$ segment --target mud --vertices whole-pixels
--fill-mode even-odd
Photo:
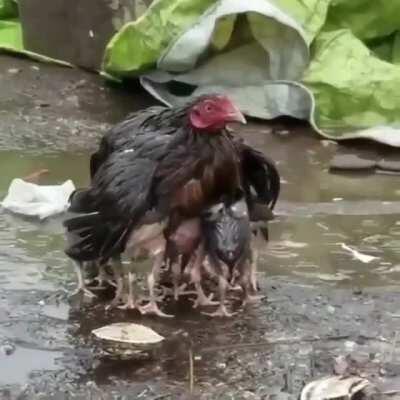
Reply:
[[[68,294],[75,286],[73,271],[63,252],[64,243],[60,217],[42,223],[0,212],[0,399],[252,399],[296,399],[304,383],[322,375],[332,373],[336,356],[347,355],[353,372],[366,376],[385,390],[400,390],[399,306],[400,200],[397,176],[370,174],[331,174],[328,170],[330,161],[341,146],[320,141],[304,125],[279,121],[272,124],[253,122],[241,133],[251,142],[272,156],[282,174],[283,188],[276,219],[271,223],[271,239],[268,249],[263,249],[260,273],[262,292],[268,297],[257,306],[250,306],[230,320],[211,319],[191,310],[187,303],[169,304],[167,309],[177,315],[173,320],[161,320],[121,311],[105,312],[101,303],[79,309],[68,301]],[[99,77],[77,70],[36,63],[0,55],[0,193],[3,197],[12,178],[24,176],[38,169],[47,168],[51,172],[42,183],[60,183],[70,177],[77,186],[86,184],[88,177],[88,156],[105,130],[129,112],[152,103],[150,99],[138,86],[126,90],[106,85]],[[120,321],[132,321],[147,324],[167,339],[151,360],[122,361],[101,358],[90,332],[99,326]],[[377,257],[369,263],[363,263],[342,247],[343,243],[363,253]],[[189,352],[194,356],[194,394],[189,393]],[[384,147],[357,144],[357,152],[392,152]]]

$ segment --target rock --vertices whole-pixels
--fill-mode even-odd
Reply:
[[[384,160],[380,160],[377,164],[377,167],[382,170],[391,171],[400,172],[400,160],[388,160],[382,159]]]
[[[330,170],[368,170],[376,168],[376,160],[372,159],[361,158],[360,156],[353,154],[336,154],[333,158],[330,163]]]
[[[8,73],[13,75],[17,74],[21,72],[21,70],[17,68],[10,68],[8,71]]]

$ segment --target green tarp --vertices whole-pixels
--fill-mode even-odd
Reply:
[[[140,77],[143,86],[156,97],[168,104],[177,104],[194,95],[214,91],[223,91],[231,95],[246,114],[262,118],[272,118],[283,114],[309,120],[321,135],[336,139],[363,137],[400,147],[400,43],[400,2],[391,0],[253,0],[249,1],[229,0],[155,0],[146,13],[136,21],[127,24],[112,39],[106,49],[104,60],[104,72],[117,78]],[[7,42],[18,51],[21,35],[18,24],[9,19],[14,16],[15,4],[10,0],[0,0],[0,47],[6,47]]]
[[[17,6],[15,1],[11,0],[0,0],[0,48],[4,48],[16,51],[23,51],[22,34],[21,26],[17,18],[18,16],[18,11]]]

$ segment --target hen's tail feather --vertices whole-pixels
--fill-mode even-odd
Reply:
[[[240,151],[242,155],[242,166],[244,181],[244,188],[250,212],[252,215],[252,220],[256,220],[259,216],[263,220],[269,220],[271,217],[264,218],[262,215],[255,217],[257,205],[261,206],[265,205],[272,211],[278,199],[280,192],[280,176],[274,162],[270,159],[266,157],[263,153],[244,143],[240,143]]]
[[[94,206],[95,199],[93,195],[91,190],[87,188],[83,189],[77,189],[70,195],[69,200],[70,205],[69,206],[69,211],[79,213],[91,213],[95,209]]]
[[[67,248],[65,249],[65,253],[71,258],[77,261],[87,261],[96,260],[100,258],[102,246],[107,239],[109,232],[108,224],[105,223],[100,214],[96,213],[91,213],[67,219],[62,223],[66,229]]]

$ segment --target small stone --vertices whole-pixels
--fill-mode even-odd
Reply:
[[[8,68],[8,73],[11,74],[15,75],[16,74],[20,73],[21,71],[20,69],[16,68],[10,68],[9,70]]]
[[[252,392],[248,391],[244,391],[242,394],[242,398],[246,400],[255,400],[260,398]]]
[[[360,288],[356,288],[353,290],[353,294],[356,295],[362,295],[363,293],[362,289]]]
[[[15,347],[13,345],[9,344],[5,344],[5,345],[0,346],[0,350],[3,354],[8,356],[14,353],[15,351]]]
[[[47,102],[42,100],[35,100],[34,103],[36,107],[38,107],[42,108],[50,106],[50,103]]]
[[[334,307],[330,305],[328,305],[327,308],[328,313],[333,314],[334,314],[336,310],[335,307]]]
[[[380,371],[381,375],[391,377],[395,377],[400,375],[400,364],[398,364],[389,362],[384,364]]]
[[[80,80],[73,86],[76,88],[80,88],[86,85],[87,83],[88,82],[84,79]]]
[[[221,369],[225,369],[226,367],[226,363],[221,362],[216,364],[217,368]]]
[[[337,145],[337,142],[336,142],[332,140],[321,140],[321,143],[323,147],[327,147],[333,145]]]
[[[276,133],[275,134],[279,135],[280,136],[287,136],[291,133],[290,132],[289,130],[278,130],[274,132]]]
[[[366,352],[358,352],[351,355],[351,359],[359,365],[362,365],[360,366],[367,364],[370,360],[370,354]]]
[[[352,341],[346,341],[345,344],[346,349],[351,350],[355,349],[357,345],[358,344]]]
[[[66,98],[66,100],[74,106],[77,107],[79,107],[79,100],[78,96],[74,95],[72,95]]]
[[[40,71],[40,70],[39,66],[35,65],[33,65],[32,64],[31,69],[35,71]]]
[[[348,360],[346,356],[341,355],[337,357],[336,357],[334,361],[334,371],[336,375],[345,375],[349,367],[349,365]]]

